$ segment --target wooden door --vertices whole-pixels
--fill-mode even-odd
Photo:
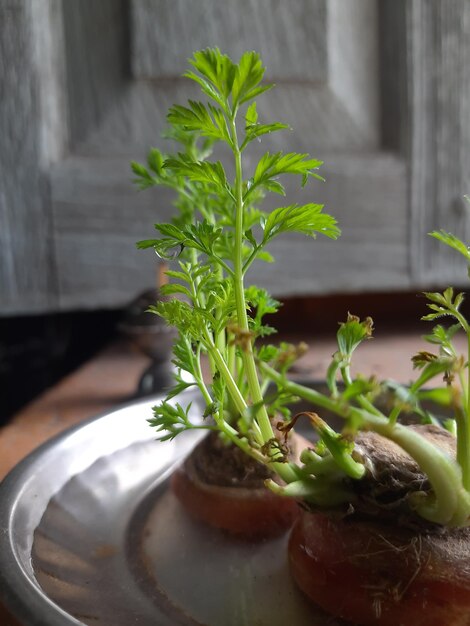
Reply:
[[[293,199],[320,201],[337,217],[344,233],[338,242],[308,240],[294,235],[277,241],[272,250],[279,264],[261,266],[248,277],[280,295],[416,289],[449,281],[465,283],[465,269],[425,235],[429,230],[443,227],[466,237],[469,217],[461,196],[470,192],[470,4],[462,0],[442,4],[439,0],[232,0],[46,0],[5,0],[0,6],[0,87],[2,98],[0,161],[0,241],[3,261],[0,270],[1,314],[120,306],[154,282],[156,260],[148,253],[136,251],[134,241],[151,236],[153,223],[171,216],[171,197],[161,189],[138,193],[132,186],[128,161],[143,159],[150,145],[161,145],[167,107],[195,92],[180,76],[193,50],[215,45],[236,57],[245,49],[258,49],[267,67],[267,79],[276,82],[278,88],[259,102],[263,118],[289,122],[295,130],[263,142],[260,148],[305,151],[324,161],[325,184],[315,184],[300,196],[295,189]],[[244,165],[248,172],[258,155],[253,155]]]

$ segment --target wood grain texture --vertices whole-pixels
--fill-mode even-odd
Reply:
[[[242,0],[235,2],[172,0],[4,0],[0,6],[0,89],[2,93],[0,125],[0,244],[3,250],[0,271],[1,314],[118,306],[154,282],[154,267],[147,254],[134,250],[134,240],[149,237],[158,214],[170,215],[171,199],[162,192],[137,193],[130,184],[129,159],[143,159],[150,145],[165,145],[160,139],[168,107],[198,93],[179,77],[193,49],[215,44],[237,56],[247,47],[260,50],[278,87],[260,101],[260,121],[290,121],[295,130],[264,138],[245,163],[248,173],[264,149],[307,152],[326,161],[327,183],[312,195],[324,201],[344,226],[341,242],[309,241],[295,236],[274,244],[281,265],[273,276],[266,265],[252,279],[262,281],[278,295],[417,287],[467,280],[456,256],[426,237],[427,231],[442,227],[470,239],[470,221],[461,195],[470,191],[470,4],[465,0],[445,4],[435,0],[349,0],[346,9],[341,0]],[[312,270],[316,265],[329,268],[319,276]]]
[[[48,184],[44,167],[48,154],[41,131],[43,111],[40,82],[41,78],[34,58],[36,51],[35,27],[31,0],[1,2],[0,7],[0,129],[1,144],[0,155],[0,244],[2,259],[0,266],[0,314],[5,315],[13,312],[34,313],[56,308],[56,270],[54,255]]]
[[[408,59],[408,70],[410,89],[410,113],[411,119],[409,140],[411,221],[412,225],[413,281],[419,284],[433,281],[440,284],[457,280],[462,284],[467,280],[464,262],[454,253],[434,240],[426,237],[426,233],[443,227],[468,241],[470,237],[469,205],[464,202],[462,196],[470,190],[470,4],[464,0],[444,4],[437,1],[418,0],[406,5],[409,34]]]
[[[331,108],[332,118],[327,125],[319,123],[320,128],[329,128],[331,132],[336,126],[335,112],[341,110],[351,126],[355,126],[357,138],[369,145],[378,145],[379,128],[378,51],[378,9],[376,0],[349,0],[347,4],[339,0],[294,0],[288,4],[273,0],[245,0],[241,2],[221,3],[216,0],[203,0],[197,3],[186,0],[136,0],[131,4],[132,26],[132,66],[134,75],[139,78],[174,81],[187,69],[187,58],[191,57],[194,50],[216,45],[224,52],[237,59],[244,50],[255,49],[260,52],[267,69],[267,78],[276,82],[278,88],[288,83],[293,103],[299,99],[299,91],[308,94],[307,104],[322,102],[321,110],[325,113]],[[309,118],[314,120],[318,107],[313,106]],[[315,137],[315,127],[309,135]],[[301,121],[308,118],[303,114]]]
[[[38,110],[37,129],[40,143],[41,165],[46,172],[50,164],[61,158],[68,148],[69,140],[69,132],[67,104],[66,75],[66,68],[64,54],[63,0],[44,0],[39,3],[30,0],[30,13],[32,24],[32,55],[31,64],[37,76],[39,105]]]
[[[106,308],[124,306],[139,292],[155,285],[158,259],[151,250],[141,251],[136,249],[136,241],[153,237],[153,223],[168,220],[173,209],[169,192],[160,190],[140,192],[131,184],[132,175],[127,158],[82,158],[74,157],[67,160],[52,170],[51,180],[58,262],[61,269],[59,279],[59,310]]]
[[[379,17],[379,3],[375,0],[328,0],[327,4],[328,83],[331,89],[369,143],[377,146],[379,138],[379,33],[378,29]],[[304,26],[307,30],[310,26],[307,22]]]
[[[410,124],[410,99],[409,92],[411,84],[408,74],[407,54],[408,46],[413,35],[407,24],[407,0],[381,0],[378,7],[378,36],[380,43],[378,47],[379,76],[380,120],[380,142],[384,149],[393,151],[403,156],[408,155]]]
[[[258,282],[276,294],[281,296],[315,293],[332,293],[409,288],[409,271],[406,241],[407,222],[405,165],[402,161],[391,156],[378,154],[346,156],[334,153],[327,156],[323,173],[328,181],[300,190],[297,180],[288,202],[324,202],[328,210],[338,217],[344,235],[338,243],[319,237],[316,241],[295,235],[283,237],[273,243],[272,251],[279,262],[276,266],[262,263],[248,275],[249,282]],[[157,260],[150,251],[135,250],[135,241],[152,237],[154,222],[167,220],[172,213],[171,194],[159,188],[138,193],[131,185],[127,159],[81,158],[75,157],[54,170],[52,181],[58,262],[61,268],[60,281],[60,309],[112,307],[125,305],[132,295],[154,285]],[[272,207],[279,206],[279,198],[272,195],[267,205]],[[368,242],[364,243],[364,228],[369,232]]]
[[[63,19],[65,38],[65,53],[67,73],[67,93],[69,113],[70,137],[72,147],[96,127],[119,98],[129,78],[128,5],[127,0],[85,0],[63,0]]]
[[[307,194],[311,200],[325,203],[325,209],[338,219],[342,234],[338,241],[332,241],[320,236],[314,241],[296,234],[279,238],[273,242],[272,251],[278,262],[276,266],[259,264],[257,271],[247,277],[249,281],[258,282],[275,294],[284,295],[329,294],[410,289],[409,262],[407,243],[407,187],[405,162],[391,155],[379,154],[346,156],[342,154],[325,155],[325,166],[321,169],[326,180],[323,184],[314,185],[308,194],[303,193],[297,199],[305,202]]]
[[[273,91],[260,97],[259,102],[260,120],[264,123],[279,121],[289,122],[293,129],[263,137],[260,145],[261,149],[296,150],[319,154],[327,150],[344,151],[374,150],[377,146],[369,133],[364,132],[356,123],[343,103],[328,87],[314,88],[309,85],[287,85],[280,83]],[[167,128],[166,111],[175,103],[185,103],[188,98],[200,98],[200,94],[189,80],[167,81],[145,81],[134,83],[129,87],[116,106],[94,132],[76,147],[75,153],[81,155],[128,155],[133,153],[143,157],[151,145],[157,145],[164,149],[171,144],[161,139],[161,134]]]
[[[260,53],[268,69],[267,76],[272,80],[321,82],[326,79],[328,70],[327,41],[327,0],[291,0],[287,3],[279,0],[243,0],[224,2],[217,0],[200,0],[193,2],[186,0],[133,0],[131,4],[132,26],[132,71],[136,78],[174,78],[180,76],[187,68],[187,60],[195,50],[216,46],[234,58],[238,58],[246,50],[254,49]]]

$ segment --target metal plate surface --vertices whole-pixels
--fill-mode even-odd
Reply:
[[[146,422],[158,397],[120,408],[63,434],[40,448],[16,467],[0,486],[0,593],[4,602],[26,626],[65,626],[69,625],[144,626],[206,625],[211,626],[318,626],[339,624],[314,609],[295,588],[289,575],[286,557],[287,536],[262,543],[246,543],[190,520],[168,488],[168,476],[201,436],[199,431],[184,433],[172,442],[155,442],[155,434]],[[187,392],[180,401],[190,403],[194,417],[201,414],[198,397]]]

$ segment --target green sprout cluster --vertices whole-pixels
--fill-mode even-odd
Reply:
[[[420,374],[411,386],[351,376],[351,357],[358,346],[372,335],[372,320],[349,315],[337,332],[338,347],[327,373],[328,394],[323,394],[288,379],[288,370],[303,349],[285,344],[277,346],[257,341],[275,331],[263,321],[266,314],[275,313],[280,305],[262,288],[245,285],[245,278],[254,261],[273,262],[268,245],[285,232],[296,232],[314,238],[319,234],[335,240],[340,234],[336,221],[317,203],[287,204],[266,212],[261,203],[266,194],[285,196],[283,177],[295,175],[303,187],[312,179],[322,180],[317,171],[322,162],[304,153],[266,152],[248,173],[243,155],[252,142],[267,134],[289,130],[285,123],[259,121],[257,98],[273,87],[261,82],[265,71],[258,53],[245,52],[237,64],[216,48],[196,52],[190,62],[193,69],[184,75],[197,83],[208,102],[190,100],[186,106],[174,105],[168,113],[169,137],[178,143],[179,151],[169,155],[152,148],[146,164],[132,163],[138,187],[166,186],[175,191],[176,216],[168,223],[156,223],[157,238],[139,242],[139,248],[153,248],[159,257],[175,261],[177,267],[166,272],[172,281],[161,288],[164,294],[174,298],[162,300],[150,309],[180,331],[174,347],[175,385],[155,408],[151,422],[162,441],[194,428],[215,431],[254,458],[267,465],[284,480],[282,486],[271,480],[268,485],[273,491],[327,508],[348,501],[353,497],[347,481],[360,481],[367,471],[363,461],[355,454],[354,435],[361,430],[371,430],[393,441],[412,456],[429,479],[432,491],[415,493],[409,504],[426,520],[449,526],[467,525],[470,514],[470,380],[468,360],[457,354],[452,339],[459,330],[466,333],[470,343],[469,325],[460,310],[464,295],[452,291],[426,294],[431,312],[424,319],[451,318],[454,322],[448,329],[439,323],[426,338],[438,351],[419,353],[413,361]],[[314,411],[306,413],[319,442],[302,452],[299,463],[288,460],[280,433],[291,431],[300,415],[292,417],[290,408],[297,397],[309,401],[317,412],[325,409],[343,418],[344,428],[337,433]],[[403,411],[416,413],[425,423],[436,420],[422,405],[430,399],[452,409],[453,417],[447,424],[457,435],[457,456],[455,460],[398,420]],[[205,403],[203,421],[191,422],[190,407],[178,404],[178,395],[193,384],[199,388]],[[441,231],[431,235],[463,254],[470,264],[470,250],[454,236]],[[394,397],[389,413],[377,407],[376,399],[386,390]],[[201,358],[208,358],[211,380],[203,379]],[[429,391],[428,383],[439,375],[445,383]],[[216,148],[225,156],[224,161],[211,159]]]

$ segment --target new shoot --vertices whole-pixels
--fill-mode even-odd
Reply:
[[[168,275],[172,281],[161,290],[173,299],[160,302],[151,310],[180,331],[174,350],[174,362],[178,370],[174,386],[162,403],[155,407],[152,422],[162,440],[171,439],[186,430],[199,429],[218,432],[221,437],[265,465],[282,479],[282,484],[267,480],[272,491],[295,498],[314,508],[330,508],[354,505],[360,497],[357,485],[373,473],[373,465],[358,442],[363,433],[373,432],[397,445],[415,461],[429,483],[425,488],[412,490],[406,500],[411,512],[428,522],[450,526],[467,526],[470,514],[470,378],[467,357],[459,357],[452,341],[455,334],[462,330],[470,340],[469,325],[460,310],[463,296],[448,289],[443,293],[426,293],[431,311],[426,320],[449,317],[455,322],[449,327],[438,324],[426,338],[438,351],[421,353],[413,358],[420,375],[410,386],[351,376],[351,360],[356,347],[372,335],[373,322],[350,315],[337,331],[338,349],[327,372],[328,395],[290,381],[286,373],[302,349],[291,346],[259,345],[258,340],[275,332],[263,321],[266,314],[274,313],[280,305],[264,289],[245,283],[253,263],[274,262],[269,250],[272,241],[285,233],[299,233],[315,239],[318,234],[335,240],[340,234],[336,221],[316,202],[301,204],[284,202],[284,177],[297,177],[303,187],[312,180],[322,180],[318,172],[321,162],[307,154],[277,151],[264,153],[252,168],[247,165],[246,155],[266,134],[290,132],[287,124],[263,119],[259,98],[274,86],[262,83],[264,68],[258,53],[245,52],[237,64],[215,48],[194,53],[186,78],[199,84],[204,100],[173,106],[168,113],[169,137],[181,145],[177,152],[168,155],[155,148],[150,151],[147,164],[132,163],[138,187],[167,186],[175,191],[176,215],[170,223],[156,223],[157,237],[139,243],[139,248],[153,248],[159,257],[175,262]],[[411,413],[427,424],[437,421],[422,404],[429,399],[453,411],[447,426],[457,434],[456,458],[414,429],[400,423],[401,413]],[[300,418],[309,421],[317,442],[305,448],[297,462],[286,455],[285,439]],[[191,385],[197,385],[205,402],[203,421],[191,422],[188,407],[178,403],[178,395]],[[470,264],[470,250],[456,238],[442,231],[431,235],[460,252]],[[344,426],[338,433],[322,418],[322,409],[342,417]],[[291,409],[296,397],[310,401],[313,411],[292,416]],[[279,206],[271,210],[262,209],[262,201],[268,193],[280,198]],[[385,392],[393,400],[387,413],[377,401]],[[201,357],[207,356],[211,378],[203,379]],[[443,383],[429,391],[429,383],[438,376]],[[211,157],[216,149],[221,160]]]

